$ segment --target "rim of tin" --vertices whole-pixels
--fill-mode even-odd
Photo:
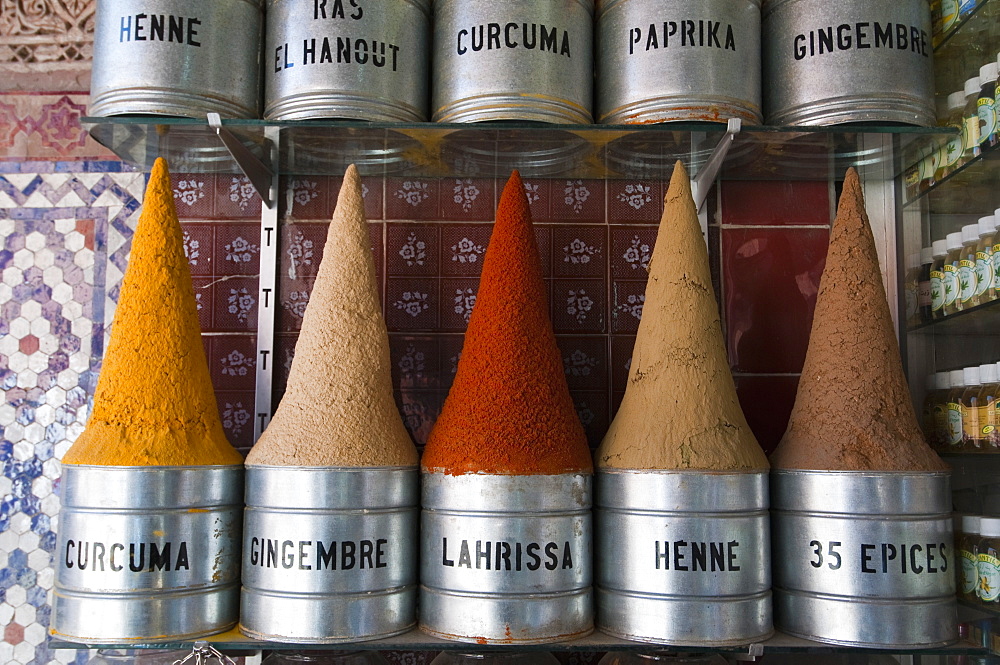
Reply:
[[[398,100],[327,90],[293,95],[265,101],[264,118],[270,121],[291,121],[321,119],[338,119],[361,120],[375,122],[426,122],[426,114],[416,107]]]
[[[392,0],[397,3],[402,2],[413,6],[429,15],[431,11],[432,0]],[[262,4],[266,4],[266,9],[269,11],[272,6],[279,4],[292,2],[295,0],[265,0],[259,0]]]
[[[915,472],[911,471],[803,470],[771,469],[771,512],[805,512],[835,515],[864,516],[899,515],[931,516],[951,513],[950,471]]]
[[[791,125],[812,126],[823,126],[856,122],[873,122],[896,123],[928,127],[936,122],[935,108],[920,98],[900,95],[895,96],[880,95],[876,97],[867,96],[862,99],[856,97],[816,100],[767,114],[767,124],[777,126]]]
[[[375,510],[416,508],[419,501],[419,466],[353,467],[306,467],[263,465],[247,465],[245,500],[248,509],[259,508],[270,510]]]
[[[432,121],[442,123],[472,123],[496,121],[527,121],[554,124],[593,124],[593,115],[590,109],[569,100],[551,95],[514,92],[510,93],[484,93],[465,97],[445,103],[432,112]]]
[[[486,174],[496,176],[504,176],[514,169],[518,169],[524,177],[552,176],[571,171],[582,164],[590,150],[590,142],[571,131],[554,129],[547,132],[544,141],[534,137],[527,140],[516,140],[524,135],[515,130],[499,129],[494,132],[485,132],[481,129],[449,131],[443,138],[441,148],[442,162],[451,164],[454,169],[470,175]]]
[[[603,14],[617,7],[625,6],[624,5],[631,0],[596,0],[596,11],[598,21],[603,15]],[[760,8],[762,0],[742,0],[743,2]],[[733,0],[726,0],[729,2],[733,2]],[[658,5],[661,3],[652,3]]]
[[[762,114],[760,106],[745,100],[729,97],[704,95],[695,100],[689,95],[669,94],[652,97],[645,97],[638,101],[627,103],[603,113],[599,113],[597,122],[601,124],[618,124],[641,125],[671,122],[713,122],[724,124],[731,118],[739,118],[749,124],[758,125],[762,123]]]
[[[447,512],[455,511],[465,513],[474,512],[506,514],[516,513],[531,514],[590,514],[593,494],[593,477],[590,473],[575,472],[560,474],[511,475],[477,473],[456,475],[424,471],[421,475],[421,503],[424,511]]]
[[[650,470],[598,469],[595,475],[595,508],[615,511],[673,513],[680,515],[699,513],[717,513],[725,515],[742,516],[767,510],[769,503],[768,485],[769,473],[765,470],[738,472],[687,470]]]
[[[109,466],[68,464],[63,466],[63,493],[61,500],[63,509],[70,508],[144,510],[171,510],[206,507],[229,508],[243,504],[243,465],[165,466]]]
[[[173,88],[133,87],[124,88],[117,86],[103,92],[99,92],[91,98],[88,110],[89,115],[96,117],[143,114],[161,116],[203,119],[208,112],[218,112],[222,118],[255,119],[259,116],[259,106],[260,100],[255,98],[252,102],[253,106],[244,106],[239,102],[205,93],[195,93]]]
[[[363,634],[337,638],[314,638],[297,635],[278,635],[258,632],[246,627],[242,622],[237,626],[240,633],[252,639],[269,642],[304,644],[344,644],[358,642],[363,642],[386,639],[404,634],[413,630],[416,626],[416,620],[401,629],[392,631],[372,634]]]

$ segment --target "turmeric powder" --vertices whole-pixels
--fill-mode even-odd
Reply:
[[[758,471],[768,469],[768,462],[747,423],[740,407],[726,355],[718,308],[712,286],[707,249],[700,228],[686,170],[678,160],[666,196],[665,207],[651,261],[642,319],[638,330],[626,392],[622,404],[596,454],[597,467],[670,470]]]
[[[110,340],[95,394],[93,410],[85,429],[61,462],[65,464],[112,466],[158,466],[231,465],[243,463],[241,455],[227,442],[220,420],[202,343],[192,282],[183,248],[182,233],[175,209],[166,161],[160,157],[153,166],[111,330]]]

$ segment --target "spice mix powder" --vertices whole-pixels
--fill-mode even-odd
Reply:
[[[423,471],[456,474],[476,473],[514,475],[591,472],[592,463],[585,435],[574,408],[548,313],[542,271],[523,183],[515,170],[503,190],[490,243],[484,259],[477,300],[470,318],[454,382],[427,442],[422,461]]]
[[[154,162],[113,322],[109,344],[95,394],[93,411],[84,431],[63,458],[63,464],[114,466],[240,465],[243,457],[227,442],[220,420],[201,339],[195,298],[187,259],[184,253],[181,228],[177,217],[166,162],[161,158]]]
[[[687,172],[681,163],[677,161],[666,196],[665,205],[650,265],[643,315],[637,333],[626,391],[621,406],[595,455],[598,467],[641,469],[766,470],[769,463],[749,427],[740,407],[725,350],[718,307],[712,286],[707,248],[701,232]]]
[[[947,466],[928,446],[918,425],[900,360],[900,354],[880,272],[878,259],[857,172],[848,170],[831,233],[825,267],[821,280],[806,356],[789,425],[770,461],[775,468],[817,470],[927,471],[947,470]]]
[[[247,457],[248,465],[307,466],[416,466],[418,454],[403,424],[392,395],[389,342],[379,298],[359,176],[353,164],[347,170],[330,226],[322,259],[303,321],[288,379],[287,389],[271,422]]]

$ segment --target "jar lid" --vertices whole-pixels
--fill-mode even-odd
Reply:
[[[963,89],[949,94],[947,98],[947,110],[952,111],[964,107],[965,99],[965,93]]]
[[[974,94],[978,94],[979,90],[981,87],[979,76],[974,76],[966,81],[964,85],[964,93],[965,97]]]
[[[979,236],[979,228],[978,224],[970,224],[962,227],[962,239],[964,245],[978,240]]]
[[[982,537],[1000,537],[1000,518],[994,517],[984,517],[986,516],[980,518],[980,527],[979,532]]]
[[[943,258],[947,253],[947,244],[946,240],[942,239],[938,240],[932,242],[932,252],[934,258]]]
[[[931,247],[926,247],[921,249],[920,254],[920,259],[921,265],[933,263],[933,251]]]
[[[940,371],[935,374],[935,381],[936,389],[941,390],[946,390],[951,388],[951,377],[949,371]]]
[[[980,365],[980,378],[983,384],[992,384],[998,382],[998,369],[996,364],[992,363]]]
[[[998,63],[994,61],[981,66],[979,71],[980,85],[984,85],[988,82],[997,80],[998,76]]]
[[[978,229],[979,237],[984,237],[992,233],[996,227],[996,222],[995,215],[990,215],[979,218]]]
[[[963,242],[963,233],[960,231],[957,232],[949,233],[946,237],[947,248],[949,251],[962,248]]]
[[[972,366],[963,368],[963,385],[968,386],[973,386],[982,385],[980,375],[979,366]]]
[[[981,516],[977,515],[961,515],[961,529],[963,533],[970,534],[979,534],[981,527]]]
[[[950,378],[951,388],[961,387],[965,385],[964,382],[964,373],[962,368],[957,370],[950,370]]]

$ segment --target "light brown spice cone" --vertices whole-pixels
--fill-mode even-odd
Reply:
[[[818,293],[807,352],[788,428],[770,460],[774,468],[825,470],[938,471],[948,468],[925,442],[913,410],[882,280],[874,240],[866,213],[859,179],[853,167],[847,172]]]
[[[64,456],[62,463],[110,466],[172,466],[240,464],[243,457],[229,444],[223,431],[201,339],[196,303],[166,162],[157,158],[150,176],[115,314],[110,339],[95,394],[93,411],[82,434]]]
[[[388,334],[381,309],[359,176],[353,164],[347,170],[330,226],[323,255],[302,324],[285,392],[274,417],[247,457],[247,464],[290,466],[408,466],[417,464],[417,452],[403,424],[392,395]]]
[[[644,305],[631,362],[629,380],[622,404],[595,455],[598,467],[641,469],[766,470],[769,464],[746,421],[738,401],[725,350],[717,302],[712,287],[708,255],[691,192],[688,174],[679,161],[672,174],[650,267]]]

